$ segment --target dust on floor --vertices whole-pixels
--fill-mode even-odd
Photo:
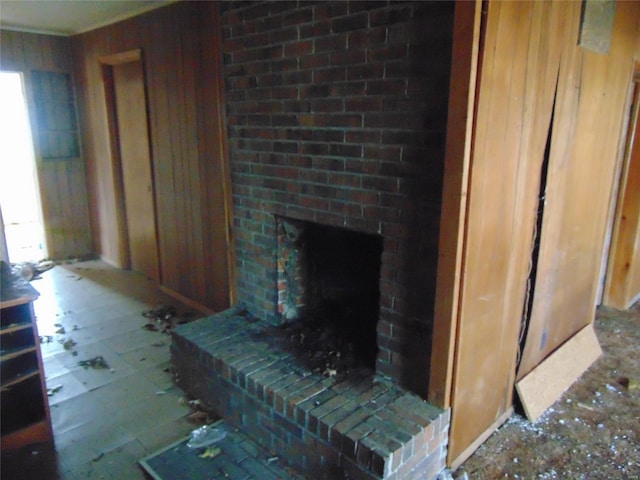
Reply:
[[[537,422],[533,423],[516,414],[484,443],[454,474],[454,478],[464,478],[465,472],[471,480],[506,478],[517,479],[640,479],[640,301],[627,311],[603,307],[598,308],[595,324],[597,335],[603,350],[603,355]]]

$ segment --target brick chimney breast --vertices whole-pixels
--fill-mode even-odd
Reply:
[[[453,2],[340,1],[336,2],[272,2],[222,2],[224,78],[232,182],[239,304],[253,315],[275,325],[284,321],[278,287],[279,278],[277,217],[287,218],[283,228],[295,243],[297,220],[383,237],[380,269],[377,371],[422,396],[427,394],[446,128],[453,15]]]

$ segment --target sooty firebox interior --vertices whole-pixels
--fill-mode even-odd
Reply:
[[[376,330],[379,312],[379,287],[382,246],[382,237],[314,223],[280,219],[279,254],[279,298],[282,306],[281,311],[286,323],[282,327],[286,335],[309,362],[313,370],[333,374],[359,367],[374,368],[378,351]]]

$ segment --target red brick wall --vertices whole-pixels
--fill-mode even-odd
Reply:
[[[254,315],[277,324],[276,215],[382,235],[384,239],[380,284],[381,296],[378,329],[378,370],[418,393],[425,395],[428,378],[436,268],[453,15],[453,4],[448,2],[328,2],[282,1],[274,2],[222,2],[226,103],[233,190],[239,302]]]

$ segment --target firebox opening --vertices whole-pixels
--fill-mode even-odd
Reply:
[[[285,257],[289,266],[288,271],[295,271],[295,275],[288,275],[285,282],[279,282],[279,286],[290,292],[295,292],[298,298],[297,321],[286,325],[290,337],[298,344],[303,344],[305,353],[312,361],[314,370],[344,371],[359,367],[375,368],[377,353],[377,328],[380,293],[379,289],[381,257],[383,246],[383,237],[307,222],[296,222],[282,219],[282,238],[289,248],[280,248],[280,258]],[[286,314],[290,309],[284,308],[285,321],[290,321]],[[284,298],[291,297],[285,292],[280,292]]]

